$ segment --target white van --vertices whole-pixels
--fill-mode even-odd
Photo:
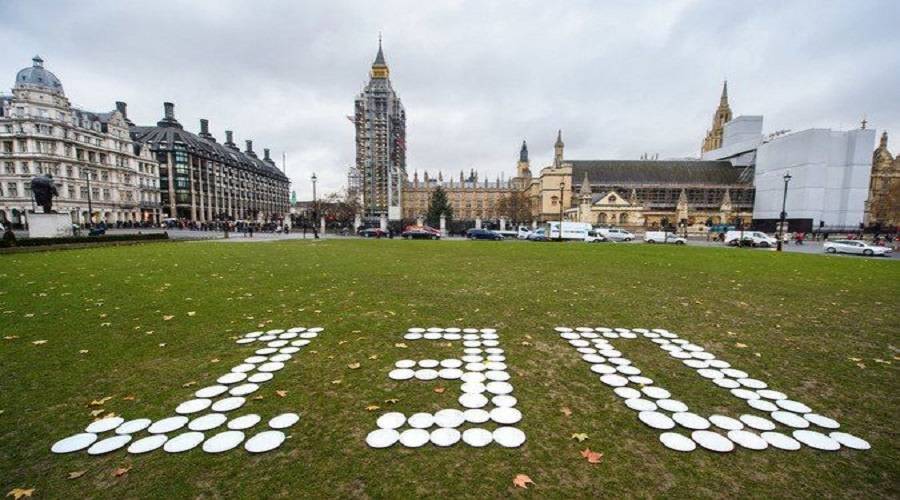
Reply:
[[[766,248],[775,247],[777,244],[777,239],[759,231],[729,231],[725,233],[724,244],[731,246],[738,246],[743,236],[744,245]]]
[[[592,229],[591,225],[587,223],[571,222],[562,222],[562,239],[571,240],[578,240],[583,241],[587,238],[588,234]],[[553,240],[560,239],[560,222],[550,222],[549,239]]]
[[[631,241],[635,239],[635,235],[623,229],[615,228],[598,228],[597,231],[602,235],[609,240],[614,241]]]
[[[651,244],[658,243],[664,243],[682,245],[686,243],[686,239],[672,232],[658,231],[647,231],[644,236],[644,241]]]

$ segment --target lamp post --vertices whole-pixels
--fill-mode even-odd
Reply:
[[[782,252],[784,227],[786,219],[786,200],[787,194],[788,184],[792,177],[788,171],[783,177],[784,183],[783,198],[782,209],[780,215],[780,221],[778,235],[777,247],[777,251]]]
[[[558,240],[562,242],[563,222],[564,217],[563,212],[564,211],[563,198],[565,185],[565,181],[560,181],[560,196],[559,200],[560,208],[560,223],[559,227]]]
[[[87,183],[88,205],[88,228],[92,227],[93,218],[92,205],[92,199],[91,178],[92,170],[87,169],[85,172]]]
[[[318,221],[318,211],[316,191],[317,176],[314,172],[311,177],[313,192],[313,220],[312,222],[313,226],[313,230],[315,239],[319,239],[317,227]]]

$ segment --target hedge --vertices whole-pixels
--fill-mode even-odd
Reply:
[[[0,241],[0,248],[21,247],[29,247],[68,244],[137,241],[169,240],[167,232],[161,233],[135,234],[108,235],[98,236],[61,237],[49,238],[26,238],[9,241],[4,240]]]

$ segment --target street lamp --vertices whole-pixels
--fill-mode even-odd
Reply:
[[[316,187],[317,177],[315,173],[313,173],[311,178],[313,190],[313,220],[312,222],[313,226],[313,230],[315,239],[319,239],[317,227],[318,221],[317,213],[318,214],[317,198],[316,193]]]
[[[565,181],[560,181],[560,195],[559,199],[560,211],[560,223],[558,236],[558,240],[562,242],[563,220],[564,217],[563,212],[564,208],[563,203],[563,198],[565,185]]]
[[[93,221],[92,200],[91,177],[93,170],[85,169],[85,175],[87,182],[88,206],[88,227],[91,229]]]
[[[783,177],[784,182],[783,199],[782,209],[780,215],[780,222],[778,236],[777,247],[777,251],[782,251],[783,241],[783,237],[784,229],[786,218],[786,200],[787,194],[788,184],[792,177],[787,171]]]

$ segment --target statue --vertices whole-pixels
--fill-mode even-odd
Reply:
[[[36,202],[39,205],[43,208],[43,213],[55,213],[52,209],[52,198],[59,195],[51,174],[45,174],[47,175],[33,177],[31,181],[31,189]]]

